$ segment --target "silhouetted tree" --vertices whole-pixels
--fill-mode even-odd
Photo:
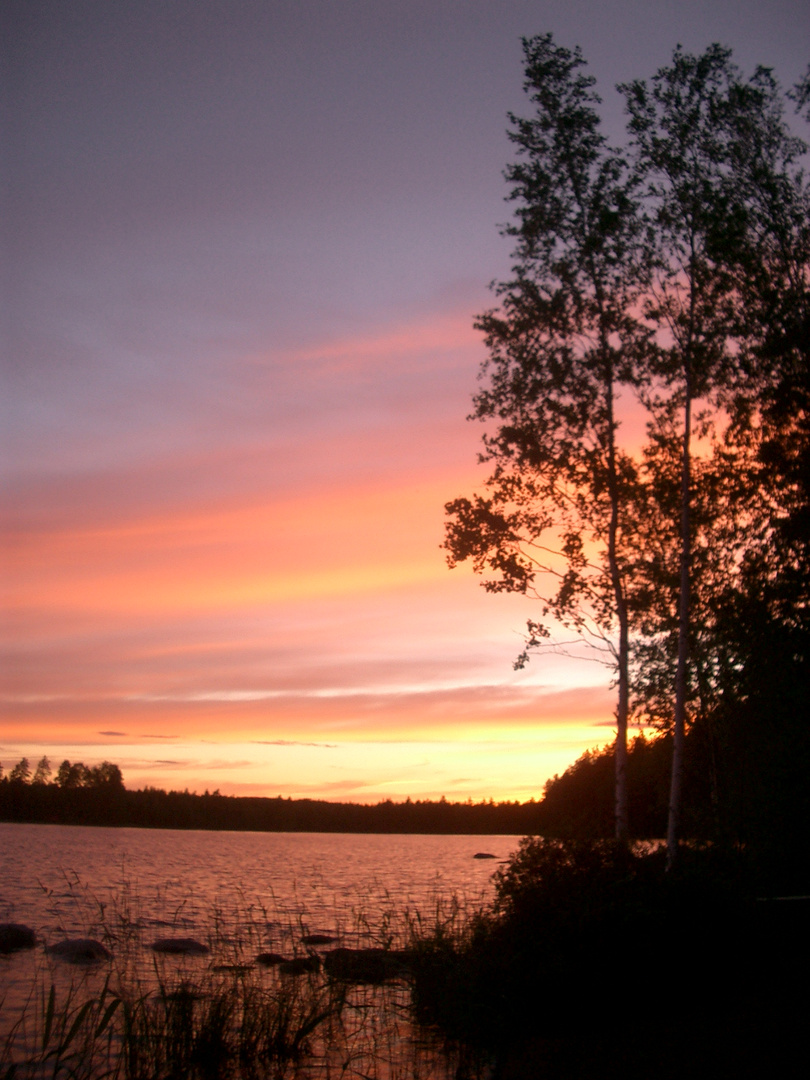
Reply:
[[[56,781],[58,786],[69,789],[82,787],[85,782],[86,768],[82,762],[72,763],[66,759],[61,764],[57,772]]]
[[[95,788],[120,789],[124,787],[122,774],[119,765],[105,761],[98,765],[87,770],[87,785]]]
[[[485,494],[448,502],[447,547],[451,566],[470,557],[476,571],[493,574],[483,583],[488,590],[527,593],[541,599],[543,612],[608,653],[617,676],[615,807],[616,837],[627,840],[626,738],[628,717],[629,618],[623,555],[626,501],[635,481],[634,467],[617,443],[617,405],[622,386],[633,382],[640,330],[634,315],[640,283],[633,252],[638,242],[637,211],[622,156],[610,148],[601,132],[594,78],[582,74],[582,53],[557,46],[549,34],[524,41],[526,88],[536,111],[528,120],[509,115],[519,159],[506,170],[517,219],[504,233],[517,239],[512,279],[494,286],[502,307],[479,316],[476,326],[484,332],[489,355],[482,368],[483,389],[475,396],[473,417],[496,425],[485,434],[483,460],[494,465]],[[530,649],[549,644],[549,628],[542,622],[530,621],[527,647],[515,666],[523,666]]]
[[[667,837],[670,860],[674,858],[680,826],[683,758],[690,695],[707,687],[711,677],[703,651],[689,669],[697,628],[707,620],[692,618],[693,593],[703,611],[734,574],[749,537],[738,526],[749,518],[757,495],[750,475],[727,453],[728,411],[732,406],[737,420],[758,411],[757,393],[769,377],[751,340],[752,324],[748,306],[785,232],[786,217],[795,205],[797,175],[790,170],[804,146],[790,136],[783,119],[782,96],[769,71],[760,68],[746,81],[731,61],[731,52],[715,44],[697,58],[676,49],[671,66],[661,69],[648,85],[640,80],[620,88],[626,96],[634,166],[640,183],[646,233],[645,262],[650,274],[642,312],[655,337],[650,369],[653,379],[644,396],[651,416],[645,469],[659,513],[645,514],[648,533],[672,537],[666,523],[676,505],[681,527],[659,567],[648,557],[641,560],[653,598],[647,619],[650,641],[677,643],[673,714],[673,764]],[[665,609],[677,550],[677,631]],[[715,454],[695,466],[694,439],[714,442]],[[703,515],[696,519],[692,513],[702,500]],[[697,554],[702,574],[692,565]],[[774,201],[778,191],[787,203]]]
[[[30,765],[27,757],[23,757],[12,769],[9,775],[10,782],[25,783],[29,783],[31,775]]]
[[[667,837],[670,861],[678,848],[686,724],[715,714],[720,688],[739,670],[740,656],[723,637],[729,613],[755,581],[787,582],[806,573],[807,504],[806,472],[807,384],[808,317],[807,190],[796,164],[806,148],[786,129],[781,91],[769,72],[761,68],[745,80],[720,45],[692,57],[680,48],[651,81],[623,85],[629,119],[628,164],[599,134],[598,98],[581,69],[582,55],[557,47],[549,34],[524,42],[528,90],[537,109],[532,120],[511,119],[520,160],[506,171],[518,209],[507,234],[518,238],[512,279],[496,286],[502,307],[478,318],[489,351],[473,416],[489,423],[482,460],[495,464],[485,494],[448,503],[447,543],[451,564],[470,557],[489,590],[535,594],[543,613],[610,648],[617,672],[616,835],[627,836],[626,745],[629,641],[633,630],[634,680],[641,713],[674,734]],[[635,391],[648,412],[647,443],[634,461],[619,443],[617,402]],[[528,649],[547,644],[550,631],[541,622],[529,622]],[[793,93],[800,108],[810,99],[806,78]],[[780,483],[768,483],[767,470],[775,460]],[[556,591],[543,589],[544,576],[557,574]]]
[[[49,760],[47,756],[43,756],[40,760],[32,779],[32,784],[44,784],[49,781],[52,771]]]
[[[795,112],[804,114],[804,119],[810,122],[810,64],[803,77],[797,83],[787,95],[795,104]]]

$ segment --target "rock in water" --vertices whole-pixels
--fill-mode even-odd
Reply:
[[[272,952],[264,952],[256,956],[256,963],[266,967],[271,967],[279,965],[285,961],[285,957],[280,954]]]
[[[401,978],[407,974],[409,955],[403,951],[388,950],[380,948],[364,948],[358,949],[340,948],[327,952],[324,956],[324,968],[329,976],[338,981],[352,983],[378,984],[388,980]]]
[[[34,930],[22,924],[10,923],[0,923],[0,954],[8,954],[15,951],[34,948],[36,944],[36,935]]]
[[[307,956],[283,961],[279,966],[279,971],[283,974],[288,975],[297,976],[312,972],[317,972],[320,968],[320,962],[317,956]]]
[[[69,939],[46,947],[46,952],[72,963],[95,963],[111,959],[111,953],[99,942],[93,939]]]
[[[496,855],[486,852],[478,852],[472,857],[475,859],[495,859]]]
[[[210,952],[209,947],[193,938],[165,938],[156,940],[152,946],[153,951],[160,953],[176,955],[206,955]]]

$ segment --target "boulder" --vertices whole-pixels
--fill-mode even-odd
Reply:
[[[284,962],[285,958],[281,955],[273,952],[266,952],[259,954],[256,958],[256,963],[266,967],[272,967],[277,966]]]
[[[0,923],[0,954],[8,954],[15,951],[34,948],[36,944],[36,935],[34,930],[23,924],[11,923]]]
[[[279,970],[282,974],[294,976],[298,976],[308,973],[316,972],[320,969],[321,963],[317,956],[307,956],[283,961],[279,965]]]
[[[332,944],[339,939],[335,936],[315,933],[317,934],[309,934],[302,937],[302,943],[308,946],[315,946]]]
[[[192,938],[166,938],[156,940],[151,947],[154,952],[175,955],[206,955],[211,951],[206,945]]]
[[[111,953],[99,942],[93,939],[68,939],[46,947],[45,952],[72,963],[96,963],[111,959]]]
[[[159,992],[157,996],[168,1002],[176,1002],[183,1005],[192,1005],[197,1002],[205,1000],[209,996],[199,988],[189,983],[184,982],[177,986],[170,989],[166,988]]]
[[[389,950],[381,948],[364,948],[358,949],[340,948],[327,952],[324,956],[324,967],[328,975],[335,980],[343,982],[377,984],[393,979],[401,978],[408,973],[409,954],[404,951]]]

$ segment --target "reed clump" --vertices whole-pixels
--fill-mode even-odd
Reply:
[[[392,963],[379,983],[343,976],[327,959],[328,951],[404,957],[402,930],[409,914],[385,911],[379,925],[355,912],[353,926],[335,929],[335,935],[315,934],[301,919],[282,926],[275,911],[247,902],[242,894],[220,900],[209,918],[189,920],[188,905],[178,905],[167,919],[146,918],[138,908],[137,889],[123,888],[120,897],[99,902],[77,881],[71,883],[84,919],[70,930],[103,943],[105,949],[92,951],[95,962],[69,963],[66,952],[43,949],[19,957],[17,972],[29,970],[32,983],[24,1001],[18,991],[0,1002],[0,1080],[281,1080],[285,1077],[399,1080],[434,1080],[454,1074],[455,1065],[429,1035],[420,1036],[412,1021],[407,964]],[[153,949],[156,937],[176,935],[172,942],[201,945],[185,955]],[[268,947],[284,951],[286,963],[257,963]],[[198,944],[187,935],[206,926]]]
[[[70,1077],[79,1080],[172,1080],[179,1077],[200,1080],[279,1078],[295,1072],[311,1051],[314,1037],[322,1038],[324,1029],[339,1019],[345,1002],[341,988],[312,980],[279,980],[269,989],[254,978],[239,976],[224,980],[160,979],[157,989],[139,994],[113,985],[108,975],[98,992],[89,996],[72,986],[61,996],[53,982],[34,1007],[24,1011],[6,1034],[0,1054],[0,1077],[6,1080]]]

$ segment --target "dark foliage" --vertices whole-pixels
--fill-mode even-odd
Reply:
[[[547,782],[540,810],[542,834],[552,838],[580,839],[607,839],[612,835],[613,813],[613,746],[586,752],[560,776],[556,776]],[[632,836],[637,839],[655,839],[665,836],[672,750],[671,736],[663,735],[653,739],[637,736],[628,748],[627,763],[629,807],[633,824]],[[717,835],[716,809],[711,778],[716,770],[715,747],[707,742],[703,729],[694,726],[687,738],[688,749],[684,782],[686,799],[685,832],[692,839],[711,839]]]
[[[799,1043],[800,1020],[807,1005],[807,990],[800,987],[801,950],[809,943],[803,902],[757,901],[750,869],[743,856],[717,848],[685,851],[676,871],[665,874],[663,852],[633,854],[612,842],[558,842],[527,838],[510,864],[497,875],[497,903],[453,937],[441,931],[417,948],[414,1000],[420,1019],[439,1026],[451,1039],[477,1046],[496,1060],[495,1075],[506,1078],[643,1076],[674,1077],[690,1074],[699,1060],[702,1075],[752,1075],[758,1068],[768,1075],[788,1062]],[[671,960],[661,963],[665,947]]]
[[[608,838],[613,835],[614,767],[614,750],[611,746],[601,750],[587,751],[561,775],[554,777],[546,783],[541,809],[543,834],[552,838],[586,839]],[[654,838],[663,836],[666,828],[667,788],[671,748],[667,738],[650,741],[638,736],[628,748],[627,766],[629,806],[634,838]]]
[[[533,652],[556,648],[549,617],[605,652],[616,674],[615,836],[658,834],[658,747],[647,758],[655,771],[646,802],[633,795],[625,736],[630,715],[672,734],[667,836],[672,861],[680,838],[711,835],[763,842],[793,812],[806,822],[806,804],[793,794],[776,814],[766,808],[767,785],[791,784],[808,763],[804,735],[797,731],[795,768],[788,749],[795,711],[807,711],[807,639],[810,634],[810,191],[802,163],[808,149],[785,122],[786,99],[771,70],[759,67],[746,78],[721,44],[691,56],[680,47],[652,79],[622,85],[628,121],[624,150],[609,147],[600,129],[600,101],[579,49],[568,50],[546,34],[524,40],[525,84],[533,109],[527,118],[510,117],[517,160],[505,170],[516,215],[504,232],[516,241],[511,277],[494,285],[500,306],[476,319],[487,348],[472,416],[485,424],[481,460],[493,466],[483,493],[449,502],[446,545],[451,565],[469,559],[488,590],[522,593],[539,601],[518,666]],[[603,755],[579,763],[544,801],[544,828],[564,836],[604,835]],[[639,448],[621,432],[622,408],[635,395],[647,414],[647,441]],[[786,97],[807,113],[808,76]],[[765,740],[762,777],[754,776],[752,746]],[[774,668],[773,687],[763,685],[763,658]]]

